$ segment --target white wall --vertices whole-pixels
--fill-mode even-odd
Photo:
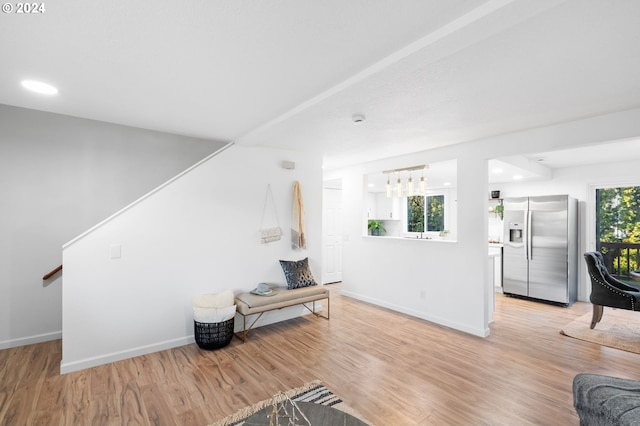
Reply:
[[[63,358],[60,371],[67,372],[193,342],[192,298],[199,293],[215,293],[228,289],[238,292],[252,290],[260,281],[286,285],[278,260],[308,257],[316,280],[321,278],[322,171],[320,157],[314,155],[259,148],[231,146],[88,234],[66,245],[64,251],[63,323]],[[301,182],[305,204],[308,248],[304,251],[291,248],[290,239],[292,188],[295,179]],[[282,240],[268,244],[260,244],[258,231],[267,185],[271,185],[284,235]],[[263,324],[302,314],[303,308],[298,307],[266,315]],[[112,245],[121,246],[121,258],[110,259]],[[296,170],[286,170],[280,167],[283,160],[295,161]]]
[[[486,220],[483,214],[475,215],[468,221],[457,220],[455,227],[457,241],[444,241],[363,237],[366,233],[366,201],[364,191],[364,175],[376,171],[438,161],[445,159],[457,159],[458,174],[457,201],[457,218],[464,211],[469,211],[474,203],[486,202],[486,182],[478,179],[460,179],[461,175],[472,174],[486,176],[486,161],[476,161],[476,155],[464,149],[454,149],[455,157],[443,158],[448,154],[446,150],[419,153],[371,163],[327,173],[328,177],[339,175],[343,180],[343,231],[345,235],[343,246],[343,275],[342,294],[370,302],[481,336],[487,335],[488,330],[484,324],[484,296],[485,274],[475,276],[465,271],[482,270],[486,267],[487,243],[483,236],[486,231]]]
[[[343,293],[358,298],[480,336],[488,335],[489,306],[487,294],[494,289],[488,279],[487,245],[488,227],[486,218],[488,208],[487,159],[496,157],[553,150],[640,136],[640,109],[627,111],[494,137],[338,170],[328,171],[325,175],[326,179],[342,178],[344,195]],[[421,242],[409,240],[378,239],[363,237],[366,214],[363,196],[363,175],[378,170],[403,167],[418,163],[451,160],[458,159],[458,229],[457,242]],[[605,180],[614,170],[599,170],[600,175]],[[507,188],[502,196],[508,196]]]
[[[0,349],[60,338],[62,325],[62,283],[59,275],[43,284],[42,276],[62,263],[62,245],[66,242],[219,148],[224,143],[156,132],[9,106],[0,105]]]

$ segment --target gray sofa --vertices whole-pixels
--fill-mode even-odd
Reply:
[[[581,426],[614,425],[640,425],[640,381],[630,380],[595,374],[577,374],[573,382],[573,392],[574,406],[579,416]]]

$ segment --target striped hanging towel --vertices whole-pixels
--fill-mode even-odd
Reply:
[[[295,180],[293,188],[293,202],[292,215],[291,238],[293,248],[306,249],[306,237],[304,217],[305,214],[304,209],[304,205],[300,183]]]

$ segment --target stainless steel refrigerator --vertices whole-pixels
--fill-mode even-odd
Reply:
[[[577,299],[578,237],[578,213],[577,200],[565,195],[513,198],[504,200],[503,277],[503,290],[505,294],[516,295],[569,305]]]

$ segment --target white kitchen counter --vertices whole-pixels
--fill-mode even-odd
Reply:
[[[364,235],[363,237],[365,238],[381,240],[401,240],[419,242],[427,242],[450,243],[456,243],[457,241],[453,239],[449,238],[433,237],[435,238],[421,238],[409,237],[387,236],[378,236]]]

